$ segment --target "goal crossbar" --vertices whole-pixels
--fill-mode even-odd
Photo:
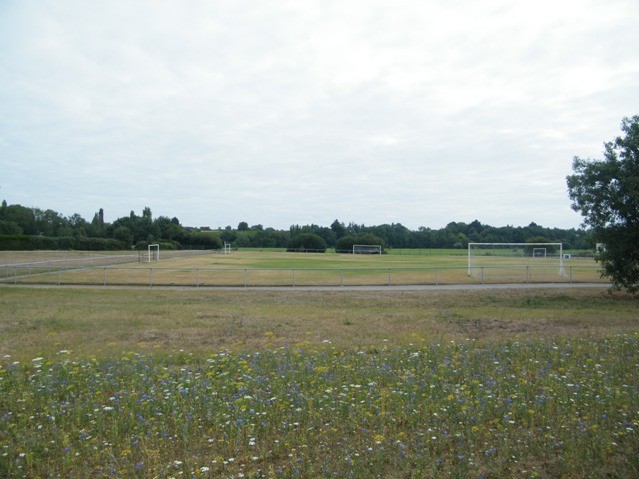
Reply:
[[[522,249],[531,248],[531,257],[535,258],[535,251],[543,251],[543,258],[547,257],[547,250],[549,247],[558,251],[558,257],[559,275],[564,277],[565,273],[563,259],[563,243],[546,242],[546,243],[533,242],[529,243],[502,243],[489,242],[485,243],[468,243],[468,275],[472,277],[472,270],[476,267],[473,263],[473,259],[479,255],[473,255],[473,252],[481,248],[488,248],[503,249],[514,248],[515,250]]]
[[[382,249],[381,245],[372,245],[354,244],[352,249],[353,254],[382,254]]]
[[[158,244],[149,244],[148,247],[148,261],[149,263],[155,260],[155,261],[159,261],[160,257],[160,245]]]

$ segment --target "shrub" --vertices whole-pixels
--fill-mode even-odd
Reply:
[[[356,236],[352,235],[343,237],[336,241],[336,251],[343,253],[351,253],[353,250],[353,245],[357,244],[362,245],[381,245],[383,251],[385,244],[384,240],[379,237],[369,233],[361,234]]]
[[[29,240],[31,238],[27,235],[0,235],[0,250],[9,251],[19,251],[32,250],[33,248]]]
[[[297,235],[290,239],[287,245],[287,251],[292,252],[314,252],[323,253],[326,251],[327,245],[326,241],[318,235],[311,233],[303,233]]]

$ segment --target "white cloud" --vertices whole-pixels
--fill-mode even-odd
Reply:
[[[620,118],[637,113],[639,62],[637,51],[639,7],[633,0],[552,2],[388,1],[379,0],[340,2],[336,0],[240,2],[123,2],[61,0],[46,2],[4,2],[0,8],[0,185],[7,200],[90,217],[102,206],[110,220],[148,205],[157,214],[179,217],[185,224],[218,226],[245,221],[284,228],[293,223],[330,224],[334,218],[371,224],[396,221],[414,228],[476,219],[498,225],[538,223],[550,226],[578,226],[580,219],[569,207],[564,180],[574,156],[600,157],[602,143],[618,135]]]

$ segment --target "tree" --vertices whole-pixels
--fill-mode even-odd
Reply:
[[[573,209],[580,212],[584,218],[584,224],[593,228],[596,240],[603,245],[597,257],[603,266],[602,276],[611,278],[614,290],[625,289],[633,294],[639,291],[639,115],[631,118],[624,118],[621,124],[621,129],[626,135],[604,144],[604,160],[587,160],[575,157],[573,161],[574,174],[567,177],[568,190]]]
[[[124,243],[128,247],[132,245],[133,241],[133,236],[130,231],[128,227],[124,226],[117,226],[113,232],[113,238]]]
[[[293,252],[297,252],[301,251],[306,252],[314,252],[325,253],[327,246],[326,241],[318,235],[313,233],[301,233],[291,238],[288,243],[287,247],[287,251]]]
[[[354,244],[363,245],[380,245],[384,250],[385,244],[383,239],[372,234],[368,233],[364,233],[357,235],[351,235],[345,236],[337,240],[335,248],[337,252],[348,253],[352,252]]]
[[[341,237],[345,236],[346,232],[346,229],[344,223],[339,222],[336,218],[333,223],[332,223],[330,227],[333,232],[334,232],[336,236],[336,240],[341,238]]]

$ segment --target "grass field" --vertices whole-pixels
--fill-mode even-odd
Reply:
[[[337,286],[439,284],[541,282],[600,282],[598,268],[592,259],[575,258],[564,262],[563,276],[556,259],[490,258],[482,262],[482,267],[475,268],[472,275],[468,276],[467,257],[459,252],[430,250],[425,254],[354,255],[329,253],[321,254],[288,253],[280,251],[243,251],[230,254],[185,255],[154,263],[132,263],[100,266],[100,260],[90,267],[83,267],[80,263],[61,264],[59,255],[53,263],[45,262],[44,253],[39,253],[38,262],[6,267],[0,273],[0,280],[17,283],[171,286]],[[7,264],[28,262],[24,253],[14,257],[9,254],[0,255],[0,260]]]
[[[262,290],[41,288],[0,286],[0,477],[262,477],[637,477],[639,470],[639,301],[623,294],[609,295],[604,288],[455,291],[354,291]]]

